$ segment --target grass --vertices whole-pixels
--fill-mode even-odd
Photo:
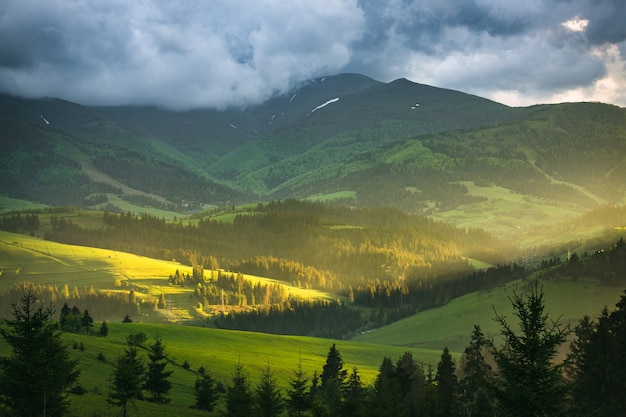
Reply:
[[[148,338],[147,347],[157,334],[161,337],[170,360],[168,368],[174,371],[170,379],[173,385],[170,395],[171,403],[167,405],[157,405],[138,400],[132,414],[138,416],[190,416],[211,415],[188,408],[194,403],[193,384],[198,375],[197,370],[201,365],[216,379],[227,385],[236,364],[242,363],[253,387],[258,383],[261,370],[269,363],[280,386],[286,389],[299,361],[310,379],[314,371],[321,373],[330,345],[335,342],[344,362],[345,368],[349,370],[356,366],[365,384],[372,384],[384,357],[389,356],[395,361],[407,350],[412,352],[415,359],[422,363],[436,365],[442,351],[436,351],[372,344],[304,337],[267,335],[258,333],[220,330],[187,326],[134,323],[109,323],[109,334],[106,338],[77,334],[63,334],[64,338],[70,346],[83,344],[84,350],[70,349],[72,356],[78,359],[81,372],[79,382],[88,392],[83,395],[70,395],[71,405],[70,416],[116,415],[120,410],[105,402],[109,389],[109,379],[113,371],[115,358],[123,352],[126,337],[130,334],[144,333]],[[8,346],[0,339],[0,354],[6,355]],[[188,370],[181,367],[185,360],[191,365]],[[105,356],[106,362],[97,360],[99,353]],[[147,352],[141,349],[140,355],[147,358]]]
[[[137,296],[141,299],[152,298],[165,294],[169,303],[177,307],[166,312],[169,320],[187,320],[198,316],[192,296],[194,290],[193,286],[182,287],[168,285],[168,277],[178,269],[182,273],[192,275],[192,268],[174,261],[159,260],[117,251],[52,242],[29,236],[0,231],[0,292],[4,292],[17,283],[28,281],[38,285],[60,285],[67,284],[71,288],[93,287],[97,291],[134,288]],[[280,283],[291,296],[307,299],[336,299],[334,295],[317,290],[300,288],[284,282],[265,277],[244,274],[244,278],[255,283],[269,284]]]
[[[485,291],[472,293],[458,298],[441,307],[419,313],[387,326],[356,337],[352,340],[370,343],[385,343],[393,345],[408,346],[429,349],[442,349],[445,345],[453,352],[461,353],[467,345],[474,325],[480,325],[483,332],[498,341],[500,328],[494,320],[495,312],[508,317],[509,323],[515,324],[515,318],[512,314],[512,307],[509,299],[515,292],[519,294],[529,289],[527,282],[515,281],[504,286]],[[619,287],[602,286],[593,280],[575,282],[569,281],[542,281],[546,311],[551,319],[560,319],[560,323],[574,325],[584,314],[594,318],[598,316],[604,306],[613,307],[618,301],[623,289]]]
[[[581,210],[562,206],[557,206],[550,202],[542,199],[516,193],[503,187],[495,186],[484,187],[476,185],[472,182],[461,182],[468,188],[468,195],[486,197],[487,201],[461,206],[453,210],[434,214],[432,217],[437,220],[447,222],[463,228],[477,228],[485,230],[502,237],[519,236],[524,246],[531,246],[546,239],[546,235],[534,236],[539,226],[545,230],[547,226],[551,226],[580,217],[584,213]]]
[[[0,214],[15,211],[33,210],[40,209],[47,207],[46,205],[25,200],[18,199],[2,196],[0,196]]]
[[[95,207],[102,211],[106,205],[110,204],[118,208],[124,212],[129,212],[137,214],[146,213],[159,218],[163,218],[166,220],[174,220],[185,216],[184,214],[155,208],[139,206],[131,203],[125,200],[119,196],[114,194],[107,194],[108,202]]]
[[[327,202],[339,199],[356,199],[356,191],[350,191],[346,190],[344,191],[340,191],[331,193],[323,194],[319,194],[313,195],[307,198],[307,200],[318,202]]]

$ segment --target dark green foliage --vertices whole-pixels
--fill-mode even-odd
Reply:
[[[415,361],[411,353],[407,351],[403,355],[396,363],[395,373],[399,388],[404,412],[408,416],[416,416],[419,408],[419,395],[424,388],[425,382],[425,377],[422,370]]]
[[[283,394],[268,364],[262,371],[259,383],[254,391],[255,405],[255,412],[258,417],[277,417],[281,414],[285,407]]]
[[[104,337],[106,337],[108,334],[108,326],[106,322],[107,321],[103,321],[99,330],[99,336]]]
[[[391,358],[385,356],[379,368],[379,372],[376,378],[372,389],[369,394],[368,408],[368,415],[372,416],[391,417],[401,415],[404,410],[403,398],[400,385],[399,381],[396,377],[396,369]]]
[[[311,398],[307,388],[308,382],[305,373],[302,369],[301,363],[299,362],[297,367],[294,371],[294,375],[289,383],[290,387],[287,391],[286,406],[289,417],[302,417],[311,407]]]
[[[194,391],[195,401],[194,408],[206,411],[213,411],[219,398],[219,392],[215,380],[206,372],[202,372],[200,377],[196,379],[194,386]]]
[[[143,344],[147,341],[147,337],[144,332],[140,332],[135,334],[134,333],[130,333],[126,338],[128,345],[143,346]]]
[[[235,367],[235,371],[232,375],[230,384],[226,387],[226,396],[225,400],[226,406],[226,417],[249,417],[253,415],[254,403],[254,394],[250,386],[248,375],[244,370],[242,364],[238,363]]]
[[[112,376],[111,387],[107,400],[112,404],[121,407],[123,417],[127,417],[127,412],[128,402],[133,403],[135,399],[143,399],[142,387],[144,383],[145,371],[145,365],[143,360],[138,356],[138,349],[134,344],[129,344],[129,346],[124,348],[124,353],[116,358],[114,371]]]
[[[320,395],[326,409],[330,415],[335,415],[339,413],[343,397],[343,392],[345,380],[347,376],[347,372],[344,368],[343,360],[341,354],[334,343],[330,348],[320,376]]]
[[[92,334],[91,333],[93,329],[93,319],[90,315],[88,311],[86,309],[81,317],[80,323],[82,328],[85,333],[90,334]]]
[[[626,414],[626,360],[623,355],[626,350],[626,292],[616,305],[617,309],[610,312],[605,307],[596,323],[584,318],[576,329],[576,338],[571,346],[568,373],[573,380],[573,406],[574,415],[579,416],[605,417],[622,415]]]
[[[532,417],[549,416],[556,417],[564,414],[567,391],[567,386],[562,373],[562,364],[555,363],[556,353],[565,341],[570,329],[561,327],[558,321],[549,323],[545,308],[542,292],[536,285],[527,297],[515,293],[511,299],[515,315],[518,319],[519,333],[515,332],[504,316],[496,314],[496,321],[501,325],[501,333],[504,339],[503,346],[491,348],[498,370],[493,387],[499,410],[506,416]]]
[[[484,355],[492,345],[491,341],[487,339],[478,325],[475,325],[471,337],[469,346],[464,350],[462,365],[462,377],[459,383],[459,407],[462,415],[468,417],[489,417],[494,415],[495,407],[489,388],[493,383],[494,373],[491,367],[486,361]]]
[[[149,360],[143,388],[150,394],[147,400],[158,403],[169,403],[170,401],[168,394],[173,384],[168,379],[173,371],[165,369],[168,363],[168,357],[165,353],[165,348],[161,339],[158,335],[150,346]]]
[[[458,385],[458,381],[455,372],[456,368],[453,360],[447,347],[445,347],[441,356],[440,362],[438,363],[436,376],[437,394],[437,416],[442,417],[454,417],[458,415],[458,405],[457,401]]]
[[[222,314],[215,319],[215,323],[218,328],[255,331],[267,333],[314,336],[340,339],[351,334],[363,325],[363,319],[357,310],[345,304],[335,301],[313,301],[289,299],[283,303],[266,307],[261,306],[252,311],[238,313],[233,311],[226,315]]]
[[[52,416],[61,416],[65,414],[68,406],[66,392],[77,380],[79,374],[76,361],[70,359],[67,347],[62,343],[60,333],[52,319],[54,312],[40,304],[36,296],[30,292],[24,292],[19,303],[12,303],[13,312],[12,319],[6,319],[0,329],[0,334],[11,348],[11,355],[0,357],[0,408],[8,416],[24,417],[41,415]]]
[[[352,371],[349,375],[343,389],[343,402],[341,406],[341,416],[350,417],[357,417],[362,416],[365,409],[365,400],[366,392],[361,381],[360,376],[356,367],[353,367]]]

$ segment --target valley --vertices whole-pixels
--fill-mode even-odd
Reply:
[[[370,396],[385,357],[397,361],[408,351],[415,361],[424,393],[436,390],[435,375],[445,347],[460,370],[475,324],[497,346],[507,342],[496,316],[517,317],[513,299],[542,290],[547,314],[572,330],[585,315],[598,320],[604,307],[613,308],[626,287],[626,252],[623,238],[626,222],[626,109],[599,103],[570,103],[513,108],[469,94],[400,80],[384,83],[354,73],[313,79],[261,104],[240,108],[175,111],[143,106],[88,107],[58,99],[37,100],[0,95],[0,318],[10,318],[13,303],[30,290],[57,314],[65,307],[74,308],[74,322],[87,311],[95,327],[62,328],[62,340],[71,347],[70,356],[80,361],[82,394],[71,393],[71,415],[108,415],[118,410],[106,401],[115,361],[128,346],[127,337],[138,333],[164,339],[172,372],[172,403],[163,405],[140,400],[136,415],[207,415],[191,407],[199,368],[204,366],[217,381],[227,384],[237,366],[242,364],[255,384],[269,363],[282,390],[288,388],[299,362],[309,379],[321,371],[330,345],[338,345],[348,372],[355,366]],[[569,332],[552,361],[563,361],[575,336]],[[95,335],[104,322],[111,329],[105,337]],[[213,415],[225,410],[225,390]],[[9,353],[9,346],[0,339],[0,357]],[[145,359],[149,349],[147,343],[138,347]]]

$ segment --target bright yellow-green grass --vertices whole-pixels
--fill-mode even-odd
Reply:
[[[435,214],[433,218],[467,228],[478,228],[486,230],[500,236],[507,236],[512,234],[519,235],[527,232],[542,224],[552,225],[576,218],[583,214],[582,210],[573,207],[569,208],[555,205],[545,200],[516,193],[503,187],[494,186],[486,187],[478,186],[471,182],[462,182],[467,187],[469,195],[487,197],[487,201],[461,206],[454,210]]]
[[[240,363],[248,374],[253,387],[258,383],[261,370],[269,364],[280,386],[286,389],[299,362],[310,379],[314,372],[321,373],[329,347],[335,342],[344,362],[345,368],[350,371],[355,365],[365,384],[372,384],[383,358],[388,355],[395,361],[407,350],[412,352],[414,358],[421,363],[436,366],[441,354],[441,350],[435,351],[363,343],[304,337],[270,335],[250,332],[239,332],[187,326],[132,323],[109,323],[109,335],[105,338],[74,334],[63,334],[69,346],[83,344],[85,350],[69,349],[73,356],[79,359],[80,377],[78,383],[89,392],[81,396],[70,395],[72,416],[117,415],[119,410],[110,405],[106,401],[115,358],[123,352],[126,337],[130,334],[144,333],[148,338],[147,347],[157,334],[161,337],[170,360],[168,369],[174,371],[170,379],[173,385],[170,395],[171,401],[170,405],[156,405],[143,401],[137,401],[132,415],[143,416],[190,416],[211,415],[188,408],[194,403],[193,384],[198,375],[197,370],[201,365],[216,379],[228,385],[236,364]],[[6,343],[0,339],[0,355],[8,353]],[[190,364],[189,371],[182,367],[184,360]],[[101,352],[107,361],[102,362],[97,359]],[[141,349],[142,356],[147,358],[147,351]]]
[[[117,251],[52,242],[29,236],[0,231],[0,292],[4,292],[15,284],[26,281],[31,282],[36,285],[55,285],[60,287],[66,284],[71,288],[94,287],[95,291],[108,290],[119,290],[133,288],[139,298],[157,297],[165,293],[169,302],[176,306],[174,310],[164,312],[169,320],[188,319],[196,316],[195,303],[191,297],[194,287],[169,286],[167,278],[177,270],[185,274],[192,274],[192,268],[173,261],[159,260]],[[245,279],[264,284],[280,283],[290,295],[307,299],[334,299],[334,295],[316,290],[300,288],[274,279],[244,274]]]
[[[530,290],[529,282],[515,281],[504,286],[481,292],[476,292],[460,297],[441,307],[422,312],[387,326],[356,337],[352,340],[373,343],[382,343],[431,349],[441,349],[447,345],[452,352],[462,353],[467,345],[474,325],[480,325],[484,333],[499,341],[500,327],[494,320],[495,316],[494,308],[498,314],[507,316],[509,322],[515,328],[517,322],[514,316],[509,298],[515,293],[522,294]],[[593,280],[585,281],[541,281],[539,285],[543,287],[546,310],[550,320],[560,319],[560,323],[575,325],[584,314],[596,319],[604,306],[612,308],[619,300],[624,288],[604,286]]]

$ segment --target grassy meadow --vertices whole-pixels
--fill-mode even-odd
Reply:
[[[194,403],[193,385],[198,375],[197,369],[202,366],[216,379],[227,385],[237,363],[243,364],[253,386],[257,385],[262,369],[269,364],[280,386],[285,390],[299,361],[308,377],[321,372],[328,350],[332,343],[336,343],[344,361],[345,369],[350,370],[356,365],[365,385],[372,384],[383,358],[388,355],[395,361],[407,350],[412,352],[415,359],[423,364],[436,366],[442,351],[399,347],[395,346],[304,337],[268,335],[259,333],[230,331],[170,324],[124,323],[109,323],[109,335],[105,338],[80,334],[63,333],[69,346],[84,345],[84,350],[70,348],[71,355],[78,360],[81,371],[78,383],[88,392],[83,395],[70,395],[72,416],[93,416],[116,415],[120,410],[105,402],[109,389],[109,379],[113,372],[115,358],[123,352],[126,337],[130,334],[144,333],[148,338],[145,347],[149,346],[157,335],[161,337],[170,361],[168,368],[174,371],[170,379],[173,385],[170,395],[171,403],[167,405],[157,405],[144,401],[136,401],[132,414],[138,416],[189,416],[212,415],[188,408]],[[0,339],[0,354],[7,354],[7,345]],[[140,349],[140,354],[147,359],[147,351]],[[182,365],[186,360],[190,366],[185,370]],[[105,362],[98,360],[100,353],[105,357]],[[100,324],[96,322],[95,329],[99,328]]]
[[[192,297],[194,286],[173,286],[168,283],[168,277],[177,270],[184,274],[192,275],[192,268],[176,262],[150,258],[118,251],[83,246],[62,244],[24,235],[0,231],[0,292],[4,292],[17,283],[25,281],[44,286],[50,285],[59,286],[66,284],[71,288],[93,287],[97,291],[118,291],[133,288],[138,299],[154,299],[162,294],[166,296],[170,309],[160,311],[168,321],[184,320],[204,317],[196,308]],[[301,288],[270,278],[244,274],[244,278],[254,283],[269,284],[280,283],[291,296],[308,299],[336,299],[334,295],[318,290]],[[89,217],[82,216],[83,221],[88,221]],[[204,271],[207,276],[211,271]]]
[[[461,353],[466,347],[474,325],[480,325],[484,333],[498,342],[500,329],[499,324],[495,322],[495,312],[506,317],[515,330],[516,319],[513,315],[512,307],[509,299],[514,293],[521,294],[527,293],[531,288],[533,282],[517,280],[500,287],[484,291],[476,292],[460,297],[441,307],[422,312],[386,326],[356,337],[351,340],[370,343],[384,343],[393,345],[431,349],[441,349],[446,346],[453,352]],[[575,326],[578,320],[586,315],[596,319],[605,305],[611,308],[618,302],[624,289],[620,287],[603,286],[593,279],[576,281],[539,281],[539,285],[543,288],[546,308],[550,320],[559,320],[560,324]]]
[[[486,197],[487,201],[461,206],[454,210],[434,214],[433,218],[467,228],[480,228],[499,236],[516,235],[524,235],[542,225],[555,225],[581,216],[584,212],[577,208],[568,208],[546,200],[517,193],[505,188],[497,186],[479,186],[472,182],[461,182],[468,188],[468,195]]]

